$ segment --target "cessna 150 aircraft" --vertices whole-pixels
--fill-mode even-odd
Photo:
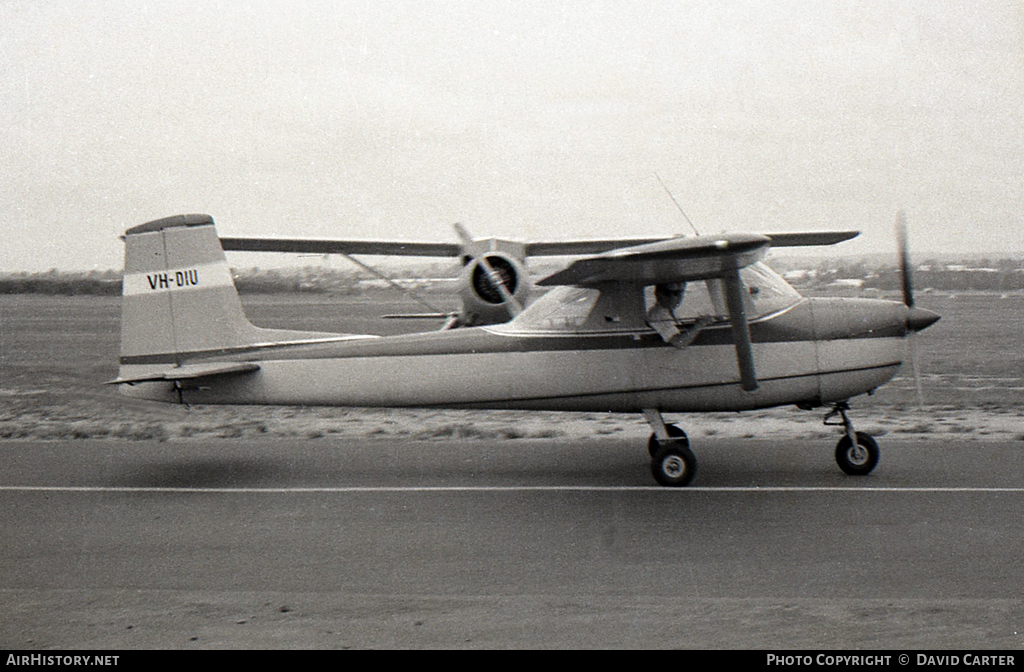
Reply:
[[[181,215],[139,225],[126,231],[120,370],[115,383],[129,396],[187,404],[258,404],[505,409],[642,413],[654,431],[648,443],[652,474],[662,486],[690,484],[697,464],[684,431],[662,419],[665,412],[738,411],[793,404],[806,409],[831,405],[829,416],[845,429],[836,448],[837,464],[850,475],[868,474],[879,461],[878,445],[869,434],[855,431],[847,413],[849,398],[870,392],[893,377],[904,361],[904,339],[934,323],[940,316],[914,306],[904,245],[904,302],[862,299],[803,297],[760,261],[771,245],[830,244],[853,237],[855,232],[768,235],[724,234],[620,243],[599,240],[592,252],[537,283],[553,288],[509,320],[477,327],[384,337],[258,328],[246,319],[225,256],[223,246],[208,215]],[[647,321],[649,286],[687,282],[686,298],[674,317],[683,329],[707,314],[693,342],[681,348],[666,342]],[[492,292],[502,273],[481,263]],[[504,279],[502,297],[501,306],[516,292]],[[487,251],[469,251],[481,259]]]

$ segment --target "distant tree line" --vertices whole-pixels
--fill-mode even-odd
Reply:
[[[952,291],[970,290],[1003,292],[1024,290],[1024,260],[1016,259],[979,259],[959,263],[931,260],[913,266],[913,283],[915,287]],[[829,260],[809,264],[793,258],[771,261],[772,266],[783,274],[796,288],[823,289],[833,285],[846,288],[855,287],[885,291],[900,290],[903,276],[897,266],[891,263],[844,260]]]
[[[912,270],[912,279],[915,287],[943,290],[1011,291],[1024,289],[1024,261],[1016,259],[1003,259],[999,260],[979,259],[968,262],[952,263],[930,260],[915,265]],[[880,290],[898,290],[902,285],[902,274],[895,265],[872,265],[862,262],[850,263],[838,263],[829,268],[819,268],[816,275],[817,285],[840,279],[863,279],[863,288],[874,288]]]
[[[241,294],[305,293],[360,294],[369,286],[365,282],[374,278],[361,272],[308,267],[300,269],[253,269],[233,270],[235,284]],[[1004,260],[992,261],[984,259],[963,264],[953,264],[930,261],[916,265],[913,274],[914,287],[953,290],[1010,291],[1024,290],[1024,260]],[[62,272],[52,269],[46,272],[0,274],[0,294],[89,295],[121,295],[121,271]],[[861,287],[883,291],[898,290],[902,284],[901,274],[894,265],[875,265],[860,261],[840,261],[819,264],[816,268],[801,269],[801,275],[788,278],[797,287],[822,288],[841,280],[859,280]],[[439,277],[433,268],[418,277]],[[406,271],[404,277],[417,277],[416,271]],[[795,271],[799,264],[782,264]]]
[[[0,275],[0,294],[88,295],[120,295],[122,288],[121,273],[116,271],[93,271],[86,273],[76,273],[62,272],[52,269],[43,273],[19,273]]]
[[[53,269],[47,272],[33,273],[24,272],[0,275],[0,294],[87,295],[120,295],[122,291],[122,273],[117,271],[63,272]],[[359,291],[358,279],[353,273],[299,269],[294,271],[262,270],[257,268],[233,273],[236,286],[240,293],[258,294],[299,292],[349,294]]]
[[[967,268],[958,270],[936,269],[914,270],[912,280],[915,287],[945,290],[1009,291],[1024,290],[1024,270],[1003,271]],[[872,287],[882,290],[899,289],[902,285],[902,276],[897,270],[879,272],[876,276],[865,278],[864,287]]]

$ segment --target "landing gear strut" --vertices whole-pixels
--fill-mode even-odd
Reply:
[[[844,401],[836,403],[833,409],[824,419],[824,424],[830,426],[842,426],[845,430],[845,434],[839,441],[836,447],[835,458],[838,465],[846,473],[850,475],[866,475],[874,469],[878,462],[880,454],[878,444],[868,433],[855,431],[852,423],[847,414],[849,407],[848,403]],[[837,416],[841,418],[840,422],[830,421]]]
[[[697,464],[696,459],[689,447],[689,441],[684,431],[676,426],[665,424],[660,412],[656,409],[645,409],[644,414],[653,431],[648,443],[648,450],[651,457],[651,471],[656,481],[663,486],[680,487],[688,485],[696,474]]]
[[[661,448],[673,443],[679,445],[689,448],[689,440],[684,430],[673,424],[666,424],[665,427],[670,438],[666,441],[659,440],[656,433],[653,432],[648,442],[648,449],[649,455],[653,458]]]

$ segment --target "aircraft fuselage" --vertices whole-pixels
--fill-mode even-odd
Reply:
[[[653,407],[669,412],[749,410],[794,403],[816,405],[847,399],[870,391],[891,379],[903,364],[909,309],[899,302],[863,299],[805,298],[783,310],[751,320],[750,331],[760,388],[751,393],[741,389],[731,326],[726,322],[707,327],[689,347],[678,349],[666,344],[650,328],[612,329],[585,332],[527,331],[513,324],[387,337],[241,347],[191,355],[180,364],[212,362],[255,362],[260,368],[250,373],[192,381],[181,390],[169,381],[145,382],[122,386],[124,394],[163,401],[196,404],[265,404],[634,412]],[[146,364],[122,358],[122,375]]]

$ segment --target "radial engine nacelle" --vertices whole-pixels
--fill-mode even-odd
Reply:
[[[495,251],[463,256],[464,265],[458,283],[462,308],[461,323],[465,326],[472,326],[505,322],[527,303],[533,286],[521,257],[511,252]],[[491,241],[496,248],[506,241]],[[505,293],[498,286],[498,281],[504,286]],[[506,292],[513,298],[511,302],[507,300]],[[487,270],[488,265],[493,273]]]

